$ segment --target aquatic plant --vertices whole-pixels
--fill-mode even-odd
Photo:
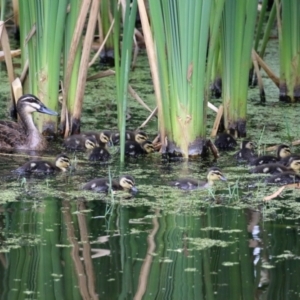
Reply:
[[[263,58],[265,53],[266,46],[269,40],[270,34],[273,27],[276,16],[276,8],[275,1],[273,4],[271,10],[269,14],[267,14],[267,9],[269,0],[264,0],[262,3],[262,7],[259,13],[259,18],[258,22],[256,26],[255,39],[254,46],[254,50],[259,53],[260,57]]]
[[[149,11],[151,22],[154,42],[151,41],[151,34],[147,34],[150,40],[146,44],[156,91],[159,121],[159,128],[163,145],[163,151],[171,155],[187,157],[191,155],[197,155],[201,154],[205,145],[206,127],[206,111],[208,96],[209,69],[206,56],[209,43],[213,45],[216,34],[215,30],[211,28],[212,33],[209,38],[211,17],[215,17],[212,23],[217,29],[220,19],[220,14],[222,10],[223,0],[215,6],[214,14],[211,14],[213,1],[205,1],[189,1],[183,6],[181,1],[149,1]],[[145,14],[141,13],[143,3],[139,0],[140,14],[144,32],[148,31],[147,22]],[[209,63],[213,51],[209,51],[208,56]],[[167,136],[167,144],[165,144],[165,136]]]
[[[276,0],[277,14],[277,24],[279,37],[280,67],[280,84],[279,99],[283,101],[292,102],[300,100],[300,22],[299,18],[300,8],[300,2],[296,0],[282,0],[280,5],[280,1]]]
[[[251,53],[253,42],[255,24],[257,12],[257,2],[250,0],[244,1],[226,0],[222,17],[221,36],[221,47],[223,68],[222,69],[222,86],[224,110],[224,114],[225,128],[239,136],[246,136],[246,125],[247,103],[248,84],[249,72],[252,64],[251,59]]]
[[[82,33],[84,22],[86,17],[84,7],[80,5],[82,0],[72,0],[72,8],[69,12],[66,18],[63,53],[63,87],[62,85],[63,93],[63,97],[60,124],[60,128],[65,137],[72,131],[72,121],[70,118],[74,111],[76,93],[76,89],[78,77],[81,53],[82,45]]]
[[[56,110],[59,105],[59,89],[60,83],[63,91],[63,99],[61,125],[62,132],[66,134],[79,132],[80,128],[80,121],[91,48],[94,37],[95,27],[99,10],[99,1],[92,0],[87,3],[80,0],[65,0],[61,1],[55,0],[50,2],[30,1],[20,1],[20,22],[22,58],[22,64],[24,68],[28,59],[30,67],[28,73],[28,86],[25,85],[26,90],[36,95],[50,108]],[[40,130],[45,127],[56,128],[56,122],[46,116],[37,116],[36,121]],[[60,77],[62,69],[61,58],[63,58],[63,82],[60,82]],[[85,24],[86,26],[86,32],[83,44],[81,41]]]
[[[116,80],[117,96],[118,122],[118,126],[120,133],[120,161],[123,162],[125,158],[125,140],[126,118],[127,99],[129,75],[129,71],[130,67],[132,54],[133,36],[135,22],[136,18],[137,4],[137,0],[130,1],[126,0],[126,4],[124,8],[123,33],[123,36],[121,52],[121,57],[120,54],[120,46],[119,41],[121,22],[120,23],[121,11],[121,7],[118,3],[114,3],[114,14],[116,22],[114,28],[114,39],[115,61]]]
[[[28,73],[28,86],[27,91],[39,97],[48,108],[55,110],[58,108],[58,97],[60,70],[60,61],[63,44],[64,29],[65,23],[68,0],[55,0],[48,2],[32,1],[25,0],[19,1],[20,9],[20,32],[22,56],[22,65],[25,66],[27,59],[30,67]],[[39,116],[35,116],[36,122],[40,130],[44,127],[54,129],[56,128],[56,119],[48,115]]]
[[[107,34],[109,31],[111,25],[111,21],[110,19],[112,14],[111,11],[111,1],[109,0],[104,0],[100,1],[100,22],[98,23],[99,29],[99,39],[100,43],[103,43],[104,38]],[[113,65],[114,53],[114,41],[113,36],[114,35],[110,34],[107,39],[105,43],[104,48],[100,54],[100,58],[102,59],[103,57],[103,61],[108,63],[109,65]]]

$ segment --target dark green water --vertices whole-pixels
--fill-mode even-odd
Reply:
[[[266,203],[261,199],[277,190],[265,186],[261,178],[248,174],[248,167],[243,165],[237,166],[230,153],[222,153],[218,162],[196,160],[189,162],[163,163],[159,154],[135,160],[127,160],[124,165],[118,165],[118,154],[113,154],[113,160],[107,164],[89,163],[83,155],[76,156],[69,154],[76,169],[67,174],[60,174],[55,177],[24,178],[14,175],[10,172],[28,160],[24,157],[0,156],[0,299],[221,299],[300,299],[299,270],[299,254],[300,250],[299,233],[300,193],[296,190],[286,191],[283,198]],[[298,106],[278,104],[278,94],[267,80],[267,105],[258,106],[258,93],[255,88],[249,92],[249,109],[248,132],[252,140],[266,145],[290,141],[299,137]],[[82,123],[83,130],[110,128],[116,128],[116,109],[113,78],[88,84]],[[82,184],[94,178],[111,175],[116,177],[124,173],[134,175],[139,193],[131,199],[125,193],[114,197],[84,192],[80,189]],[[220,166],[228,179],[227,183],[218,183],[214,190],[187,193],[169,188],[167,182],[180,176],[205,177],[207,168],[212,165]],[[145,67],[145,56],[141,56],[131,79],[132,86],[140,93],[151,108],[155,107],[152,87],[149,78],[149,70]],[[140,125],[149,115],[130,98],[129,103],[131,117],[127,127],[133,129]],[[145,130],[154,138],[156,130],[156,121],[152,120]],[[51,148],[43,156],[54,156],[63,149],[59,145]],[[9,97],[7,86],[1,86],[1,98]],[[208,135],[213,119],[213,113],[209,113]],[[222,101],[214,100],[216,106]]]

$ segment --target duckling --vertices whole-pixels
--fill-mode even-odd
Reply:
[[[105,148],[110,144],[111,140],[111,135],[112,135],[111,131],[107,130],[103,130],[99,132],[92,132],[94,131],[89,132],[85,132],[81,134],[84,136],[89,137],[94,137],[99,145],[101,147],[105,147]]]
[[[193,179],[187,179],[189,178],[183,179],[179,179],[175,181],[170,182],[170,185],[178,187],[179,189],[186,190],[205,189],[210,187],[214,185],[214,181],[219,180],[225,181],[227,180],[222,173],[220,169],[216,167],[213,167],[208,170],[207,176],[207,180],[203,182]]]
[[[36,160],[30,161],[26,163],[22,166],[15,170],[15,172],[20,173],[41,174],[50,174],[56,172],[66,172],[67,170],[70,166],[70,160],[67,156],[63,154],[60,154],[56,157],[54,165],[52,162],[41,160]]]
[[[218,135],[215,141],[215,146],[220,150],[233,150],[237,145],[237,143],[235,139],[232,135],[226,133],[222,133]]]
[[[100,146],[99,145],[94,137],[91,136],[89,137],[82,135],[72,135],[70,136],[64,140],[63,145],[69,150],[83,151],[87,149],[88,150],[92,149],[98,146]]]
[[[284,185],[296,183],[300,183],[300,175],[295,173],[296,172],[284,172],[279,174],[271,176],[266,178],[265,182],[268,184],[275,184]]]
[[[155,151],[153,143],[150,141],[146,140],[144,143],[143,141],[140,145],[138,142],[134,141],[126,141],[125,146],[125,155],[128,156],[133,156],[135,157],[141,155],[153,153]]]
[[[92,161],[108,161],[111,157],[111,156],[109,152],[106,148],[102,147],[95,147],[92,151],[89,156],[89,160]]]
[[[238,161],[243,160],[244,160],[248,161],[253,160],[254,157],[256,157],[256,155],[254,151],[255,147],[254,143],[250,141],[246,140],[244,141],[242,141],[240,145],[240,149],[235,155],[235,157]]]
[[[141,131],[126,131],[125,134],[125,140],[130,141],[135,141],[140,144],[148,140],[148,136],[145,132]],[[116,132],[111,135],[111,141],[113,145],[118,145],[120,141],[120,133],[118,132]]]
[[[34,112],[38,112],[51,115],[57,116],[58,114],[48,108],[35,96],[30,94],[27,94],[20,97],[17,103],[16,108],[20,118],[20,123],[9,121],[0,121],[0,149],[15,149],[38,150],[43,150],[46,148],[47,144],[46,140],[43,136],[34,125],[32,114]]]
[[[260,165],[250,170],[250,173],[263,173],[276,174],[286,172],[299,172],[300,168],[300,159],[296,160],[296,159],[290,162],[289,166],[284,166],[283,164],[277,163],[272,163]]]
[[[129,175],[121,175],[118,180],[112,180],[111,184],[111,188],[113,191],[122,190],[126,191],[137,192],[137,188],[135,186],[135,181],[133,177]],[[110,183],[109,178],[97,178],[99,179],[94,179],[85,184],[83,187],[84,190],[91,190],[97,192],[103,192],[107,193],[109,191]]]
[[[283,164],[281,165],[287,166],[294,160],[298,160],[300,159],[300,155],[294,154],[291,155],[281,159],[278,163]]]
[[[276,157],[274,156],[268,155],[260,156],[256,158],[254,158],[250,161],[250,165],[254,165],[256,166],[264,164],[272,163],[276,163],[277,162],[281,159],[291,155],[290,147],[284,144],[282,144],[278,146],[276,153]]]

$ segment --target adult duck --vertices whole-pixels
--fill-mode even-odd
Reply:
[[[0,149],[4,149],[8,150],[15,149],[38,150],[43,150],[47,147],[47,142],[43,135],[39,132],[34,123],[32,113],[37,112],[52,115],[57,115],[56,111],[53,111],[48,108],[35,96],[30,94],[26,94],[19,98],[16,107],[20,119],[19,122],[8,121],[0,120]]]

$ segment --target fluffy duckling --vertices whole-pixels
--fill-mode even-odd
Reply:
[[[284,185],[296,183],[300,183],[300,175],[293,172],[284,172],[279,174],[271,176],[266,178],[265,182],[268,184],[273,184]]]
[[[117,180],[112,180],[111,185],[111,187],[112,191],[116,191],[121,190],[132,192],[137,192],[137,188],[135,186],[135,181],[133,177],[129,175],[123,175]],[[110,183],[109,178],[97,178],[99,179],[94,179],[85,184],[83,187],[84,190],[89,190],[97,192],[103,192],[107,193],[108,192],[110,187]]]
[[[237,145],[237,143],[234,137],[231,135],[227,133],[222,133],[218,135],[215,141],[215,146],[220,150],[233,150]]]
[[[112,134],[111,131],[107,130],[103,130],[99,132],[92,132],[94,131],[86,132],[82,133],[82,136],[91,137],[95,138],[97,142],[100,147],[104,147],[106,148],[111,142],[111,138]]]
[[[63,143],[66,149],[67,148],[69,150],[74,150],[79,151],[90,150],[98,146],[100,146],[99,145],[94,137],[90,136],[90,137],[82,135],[73,135],[65,139]]]
[[[227,180],[222,173],[220,169],[216,167],[213,167],[208,170],[207,176],[207,180],[202,182],[203,181],[197,181],[199,180],[185,178],[170,182],[170,185],[173,186],[180,188],[178,189],[187,190],[204,189],[213,186],[214,181],[220,180],[225,181]]]
[[[253,160],[256,156],[255,151],[254,153],[255,146],[253,142],[246,140],[244,141],[242,141],[240,145],[240,150],[235,154],[235,158],[239,161],[244,160],[249,161]]]
[[[108,161],[111,157],[111,156],[108,150],[104,147],[95,147],[91,152],[89,156],[89,160],[92,161]]]
[[[22,166],[15,170],[15,172],[19,173],[42,174],[50,174],[56,172],[66,172],[67,170],[70,166],[70,160],[67,155],[62,154],[60,154],[56,157],[54,165],[52,162],[41,160],[36,160],[30,161],[26,163]]]
[[[126,131],[125,134],[125,140],[130,141],[134,141],[140,144],[148,140],[148,136],[145,132],[141,131]],[[118,132],[111,134],[111,141],[113,145],[118,145],[120,141],[120,133]]]
[[[291,155],[291,152],[289,146],[284,144],[280,144],[282,145],[279,145],[276,152],[276,156],[266,155],[255,158],[250,161],[250,165],[256,166],[264,164],[273,163],[280,161],[280,159],[284,158]]]
[[[281,159],[278,163],[282,164],[282,165],[286,166],[290,165],[293,160],[300,160],[300,155],[294,154],[291,155]]]
[[[300,169],[300,159],[291,160],[289,166],[285,166],[282,164],[278,163],[274,163],[264,164],[256,167],[250,170],[250,173],[254,173],[277,174],[285,172],[294,172],[298,173]]]
[[[138,142],[134,141],[127,141],[125,144],[125,155],[127,156],[131,156],[135,157],[141,155],[153,153],[155,151],[154,146],[152,142],[147,140],[148,141],[142,142],[140,145]]]

